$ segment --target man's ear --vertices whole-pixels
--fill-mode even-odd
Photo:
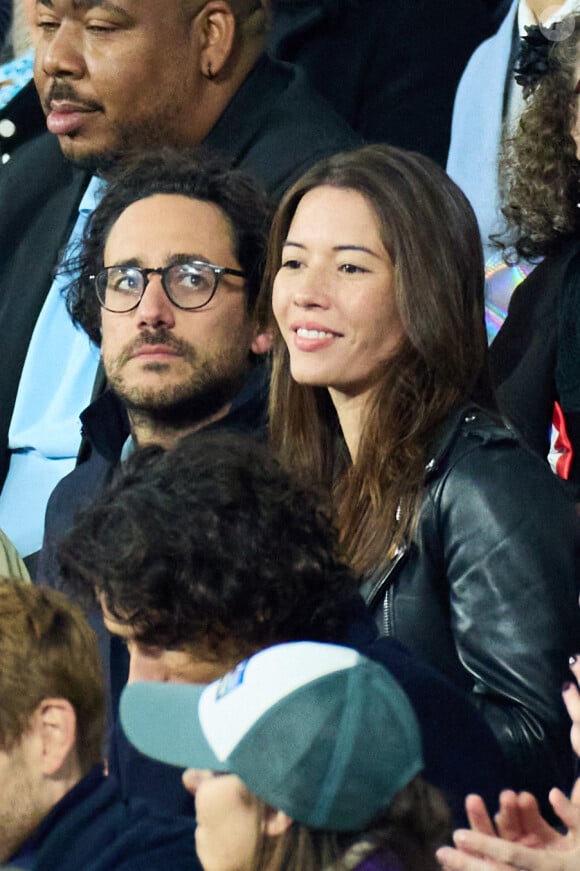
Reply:
[[[41,763],[43,776],[53,777],[66,768],[75,748],[77,735],[75,710],[68,700],[61,698],[47,698],[40,703],[34,715],[36,728],[42,742],[42,756]]]
[[[225,67],[233,51],[237,26],[235,17],[229,4],[226,0],[209,0],[193,21],[193,31],[198,46],[201,72],[204,77],[210,80],[215,79]]]
[[[269,806],[265,811],[265,815],[262,821],[262,830],[265,835],[272,837],[277,837],[283,834],[292,825],[293,821],[285,812]]]
[[[261,330],[257,332],[252,342],[251,347],[252,352],[257,355],[267,353],[271,348],[273,340],[273,332],[267,329],[265,330]]]

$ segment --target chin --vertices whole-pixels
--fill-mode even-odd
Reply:
[[[104,170],[115,165],[120,156],[119,150],[112,147],[104,145],[100,147],[89,142],[80,142],[80,138],[74,138],[67,136],[59,137],[61,149],[65,157],[72,163],[79,168],[93,172]]]
[[[320,374],[309,371],[303,371],[299,370],[295,371],[291,367],[291,376],[296,383],[306,386],[319,387],[329,387],[329,379],[322,376]]]

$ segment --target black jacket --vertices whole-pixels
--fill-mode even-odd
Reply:
[[[569,722],[560,697],[560,687],[566,678],[568,657],[580,644],[576,547],[577,523],[574,507],[548,466],[521,445],[514,434],[476,406],[462,409],[451,418],[432,450],[426,466],[426,491],[413,541],[396,555],[387,569],[368,581],[364,593],[384,633],[393,636],[437,667],[456,685],[468,691],[492,728],[511,766],[512,787],[531,789],[542,797],[552,785],[568,786],[572,773],[568,738]]]
[[[578,350],[580,243],[576,238],[563,241],[558,249],[539,264],[515,290],[510,301],[507,317],[490,347],[490,371],[500,409],[531,449],[544,459],[548,455],[554,402],[558,402],[562,409],[573,455],[569,478],[571,492],[580,502],[580,358]],[[571,309],[575,316],[568,318]]]

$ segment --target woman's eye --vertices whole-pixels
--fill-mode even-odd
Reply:
[[[364,273],[368,271],[362,267],[354,264],[346,263],[348,264],[343,264],[339,267],[341,272],[343,272],[347,274],[351,274]]]
[[[281,262],[281,268],[293,270],[299,269],[301,265],[301,262],[295,259],[288,259]]]

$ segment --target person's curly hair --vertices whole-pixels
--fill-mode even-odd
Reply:
[[[502,211],[507,221],[506,232],[491,237],[507,253],[531,259],[547,255],[556,249],[561,242],[580,231],[580,210],[577,205],[580,193],[580,166],[572,133],[576,121],[578,96],[575,91],[577,80],[576,67],[580,42],[580,16],[575,16],[575,29],[568,38],[549,44],[547,72],[536,83],[514,135],[504,141],[500,165]]]
[[[206,431],[187,436],[171,451],[149,446],[131,456],[109,488],[85,511],[59,547],[59,557],[65,584],[78,598],[95,593],[114,618],[129,626],[135,640],[156,646],[200,652],[219,661],[240,658],[272,644],[298,640],[341,641],[353,616],[348,604],[356,594],[357,582],[336,555],[336,533],[326,512],[319,507],[319,497],[293,484],[264,446],[239,433]]]
[[[80,245],[70,249],[59,271],[70,279],[65,295],[67,309],[74,322],[83,328],[96,344],[100,344],[101,311],[94,285],[94,277],[104,266],[104,251],[110,231],[121,214],[133,203],[158,194],[173,194],[207,202],[214,205],[223,212],[230,226],[234,253],[246,278],[248,311],[252,311],[262,279],[268,233],[273,207],[267,195],[256,181],[242,171],[231,167],[227,158],[199,147],[184,149],[165,148],[155,151],[130,155],[108,172],[106,190],[99,204],[88,219]]]

